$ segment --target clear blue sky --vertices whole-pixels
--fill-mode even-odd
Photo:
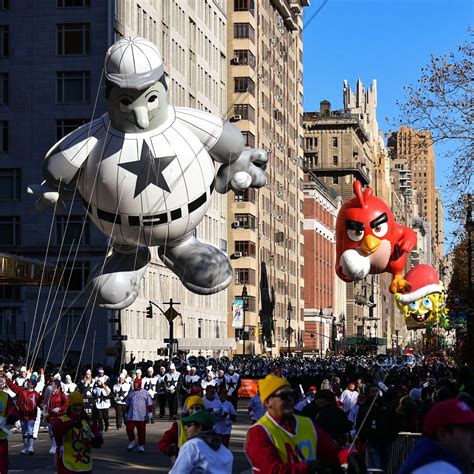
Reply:
[[[431,54],[440,55],[451,51],[467,39],[467,28],[472,25],[474,6],[473,0],[328,0],[323,7],[324,0],[311,0],[311,7],[305,8],[303,40],[304,56],[304,111],[318,110],[320,100],[328,99],[332,104],[333,109],[342,108],[342,81],[347,78],[353,90],[359,77],[366,87],[376,78],[378,91],[378,104],[377,117],[380,129],[385,132],[394,129],[389,120],[396,118],[399,112],[396,101],[404,101],[404,85],[415,84],[421,73],[421,68],[429,63]],[[436,184],[443,190],[450,163],[440,158],[436,162]],[[445,216],[445,228],[452,229]],[[310,22],[313,15],[322,5],[322,8]],[[441,150],[435,148],[437,155],[441,155]]]

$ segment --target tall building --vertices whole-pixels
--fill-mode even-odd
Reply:
[[[0,172],[3,184],[0,197],[0,242],[3,251],[42,261],[47,254],[47,262],[65,271],[63,281],[70,281],[67,293],[62,287],[39,288],[20,286],[2,287],[1,315],[9,314],[8,334],[2,334],[12,340],[31,340],[31,351],[50,360],[68,359],[84,363],[103,358],[105,353],[114,356],[127,360],[133,353],[138,360],[157,357],[157,351],[166,347],[164,339],[168,337],[168,321],[156,312],[151,320],[145,317],[149,299],[161,305],[170,299],[181,303],[177,308],[182,316],[175,321],[176,335],[181,339],[179,349],[218,355],[234,346],[234,341],[227,338],[227,292],[207,297],[195,295],[185,290],[176,276],[163,267],[153,249],[151,264],[143,280],[140,294],[135,303],[121,313],[94,309],[83,290],[90,271],[104,260],[108,241],[84,216],[85,212],[79,202],[75,203],[70,217],[50,211],[38,215],[34,209],[34,199],[26,194],[26,185],[42,182],[41,165],[44,155],[54,143],[80,125],[100,116],[106,110],[102,72],[106,49],[122,35],[140,35],[154,42],[163,54],[166,71],[172,80],[171,100],[174,105],[195,107],[221,115],[226,114],[227,48],[225,0],[209,2],[174,0],[95,2],[88,0],[50,0],[26,5],[16,2],[4,2],[0,21],[1,89],[0,113],[2,166]],[[198,237],[223,249],[227,248],[227,196],[214,195],[209,211],[197,231]]]
[[[331,104],[327,101],[321,102],[319,111],[304,113],[305,144],[304,157],[304,169],[312,177],[321,179],[325,185],[335,191],[345,201],[353,196],[353,183],[356,178],[364,185],[374,187],[376,167],[383,152],[383,145],[376,120],[376,81],[367,91],[359,80],[354,93],[351,89],[344,80],[343,89],[344,110],[331,110]],[[377,317],[380,313],[380,305],[377,305],[380,297],[379,275],[370,275],[366,280],[345,284],[346,297],[345,322],[344,333],[349,344],[363,344],[381,334],[382,325],[377,323]],[[380,166],[386,169],[384,160]],[[334,306],[335,295],[332,296]]]
[[[230,66],[228,70],[228,116],[243,131],[247,146],[263,148],[268,151],[267,186],[257,191],[251,190],[241,195],[228,194],[229,243],[228,252],[233,258],[232,262],[235,274],[235,282],[229,290],[229,308],[241,297],[244,286],[247,290],[244,328],[232,328],[232,312],[229,311],[229,337],[237,337],[237,352],[242,353],[278,352],[301,346],[304,314],[303,277],[304,252],[303,247],[303,192],[300,185],[304,176],[298,162],[303,155],[300,139],[302,135],[302,98],[303,92],[302,73],[302,16],[304,7],[309,5],[309,1],[251,0],[228,0],[228,57]]]
[[[437,203],[435,184],[435,157],[431,133],[426,130],[414,130],[407,126],[402,126],[398,131],[391,134],[386,144],[391,150],[392,157],[398,161],[401,165],[410,170],[411,178],[411,187],[414,201],[418,207],[418,216],[429,223],[431,227],[430,235],[432,248],[430,252],[434,258],[429,264],[437,265],[443,253],[443,249],[439,235],[443,234],[442,221],[437,220],[440,207]]]

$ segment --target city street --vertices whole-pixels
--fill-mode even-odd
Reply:
[[[168,457],[160,453],[156,446],[163,432],[170,427],[172,422],[166,419],[147,425],[147,437],[146,450],[144,454],[139,454],[136,450],[130,453],[126,449],[128,442],[124,428],[120,431],[115,430],[115,421],[111,416],[111,427],[105,435],[105,441],[102,448],[93,451],[93,470],[102,474],[110,474],[119,472],[126,473],[134,472],[139,473],[164,473],[169,471],[171,464]],[[44,474],[54,473],[53,457],[48,454],[50,444],[47,431],[43,430],[35,444],[35,454],[31,456],[19,454],[23,445],[20,433],[15,433],[9,440],[10,466],[9,473],[34,472]],[[246,401],[239,406],[239,416],[232,433],[231,442],[231,450],[234,455],[234,474],[246,473],[250,474],[251,470],[243,449],[243,445],[248,427],[249,417],[245,408]]]

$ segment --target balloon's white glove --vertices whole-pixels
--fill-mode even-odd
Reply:
[[[40,184],[32,184],[27,187],[27,193],[36,197],[39,197],[35,204],[35,208],[38,212],[42,212],[49,206],[55,205],[58,202],[60,209],[65,209],[64,199],[72,199],[74,193],[61,188],[55,189],[50,186],[44,181]]]
[[[267,152],[262,149],[249,148],[244,150],[237,160],[229,164],[224,164],[219,168],[216,179],[216,191],[222,194],[226,193],[231,189],[237,192],[242,192],[250,187],[255,188],[263,187],[268,182],[265,173],[266,166],[268,159]]]

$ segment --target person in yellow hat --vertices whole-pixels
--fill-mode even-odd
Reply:
[[[266,413],[248,430],[245,446],[246,454],[255,472],[264,474],[277,473],[299,474],[308,473],[316,473],[321,467],[339,469],[341,465],[347,463],[348,450],[341,450],[328,434],[314,425],[309,418],[294,414],[294,405],[295,395],[288,381],[273,374],[269,374],[258,382],[260,397],[262,402],[266,409]]]
[[[173,464],[176,460],[180,448],[188,439],[188,433],[185,426],[181,420],[176,420],[168,430],[163,435],[158,444],[159,451],[170,457]],[[199,411],[204,410],[204,401],[199,395],[194,395],[187,397],[185,404],[186,414],[191,415]]]
[[[53,425],[52,430],[57,443],[56,460],[57,474],[67,474],[79,472],[84,473],[92,473],[92,459],[91,448],[100,447],[103,441],[102,436],[96,425],[91,425],[84,410],[84,399],[80,392],[74,390],[68,398],[68,407],[65,415],[61,416]]]

